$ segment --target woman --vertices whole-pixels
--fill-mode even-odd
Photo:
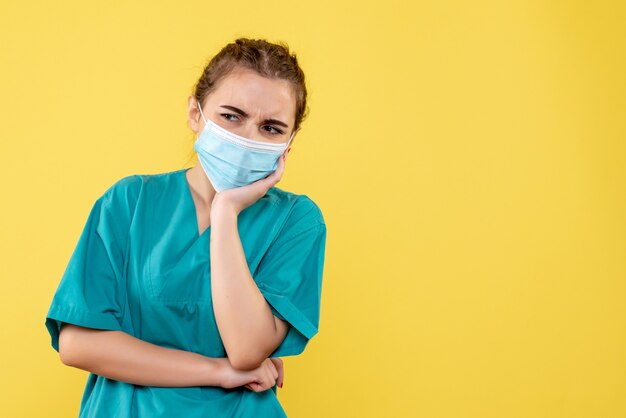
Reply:
[[[286,417],[276,395],[276,385],[282,386],[284,373],[280,356],[299,355],[318,330],[326,233],[325,221],[319,208],[307,195],[290,193],[274,186],[285,172],[285,159],[306,112],[306,90],[302,71],[286,46],[242,37],[222,49],[208,64],[188,101],[188,121],[197,138],[194,145],[200,163],[191,168],[156,174],[127,176],[114,183],[95,202],[50,306],[45,324],[63,364],[90,371],[80,407],[80,417]]]

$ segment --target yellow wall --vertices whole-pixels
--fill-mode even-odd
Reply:
[[[0,223],[2,346],[1,417],[76,417],[87,372],[61,365],[44,326],[45,313],[94,200],[117,179],[133,173],[156,173],[183,168],[195,138],[185,122],[186,99],[208,58],[239,35],[287,41],[296,52],[308,78],[311,113],[294,145],[280,188],[310,195],[325,212],[328,236],[320,331],[302,356],[285,358],[285,386],[277,393],[292,417],[431,417],[435,418],[626,417],[626,24],[626,9],[623,1],[318,1],[295,5],[292,1],[64,2],[3,0],[0,4],[0,172],[2,198]]]

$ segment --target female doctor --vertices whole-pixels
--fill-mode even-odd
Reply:
[[[281,356],[298,355],[318,331],[326,234],[326,226],[320,208],[307,195],[288,192],[275,186],[283,176],[290,147],[305,115],[307,93],[302,70],[286,45],[241,37],[226,46],[208,63],[188,100],[187,119],[196,136],[194,146],[199,162],[195,167],[155,174],[134,174],[119,179],[96,200],[52,300],[45,324],[63,364],[90,372],[80,406],[80,417],[286,417],[277,397],[276,386],[283,387],[284,373]]]

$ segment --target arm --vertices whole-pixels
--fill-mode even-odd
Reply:
[[[191,352],[163,347],[141,340],[121,331],[92,329],[64,323],[61,328],[59,339],[59,352],[62,363],[113,379],[140,385],[163,386],[221,386],[229,365],[228,358],[212,358]]]
[[[284,339],[288,330],[288,323],[274,316],[267,302],[259,290],[250,273],[242,246],[237,226],[237,211],[226,205],[221,205],[215,198],[211,211],[210,259],[211,265],[211,281],[214,313],[217,325],[231,364],[237,369],[248,370],[258,367],[276,348]]]

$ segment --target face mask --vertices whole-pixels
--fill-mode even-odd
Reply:
[[[255,141],[235,134],[223,128],[211,120],[206,120],[198,102],[198,106],[205,124],[204,129],[197,138],[194,144],[201,165],[214,188],[217,192],[246,185],[266,177],[277,169],[279,158],[289,146],[295,131],[286,143],[279,144]]]

